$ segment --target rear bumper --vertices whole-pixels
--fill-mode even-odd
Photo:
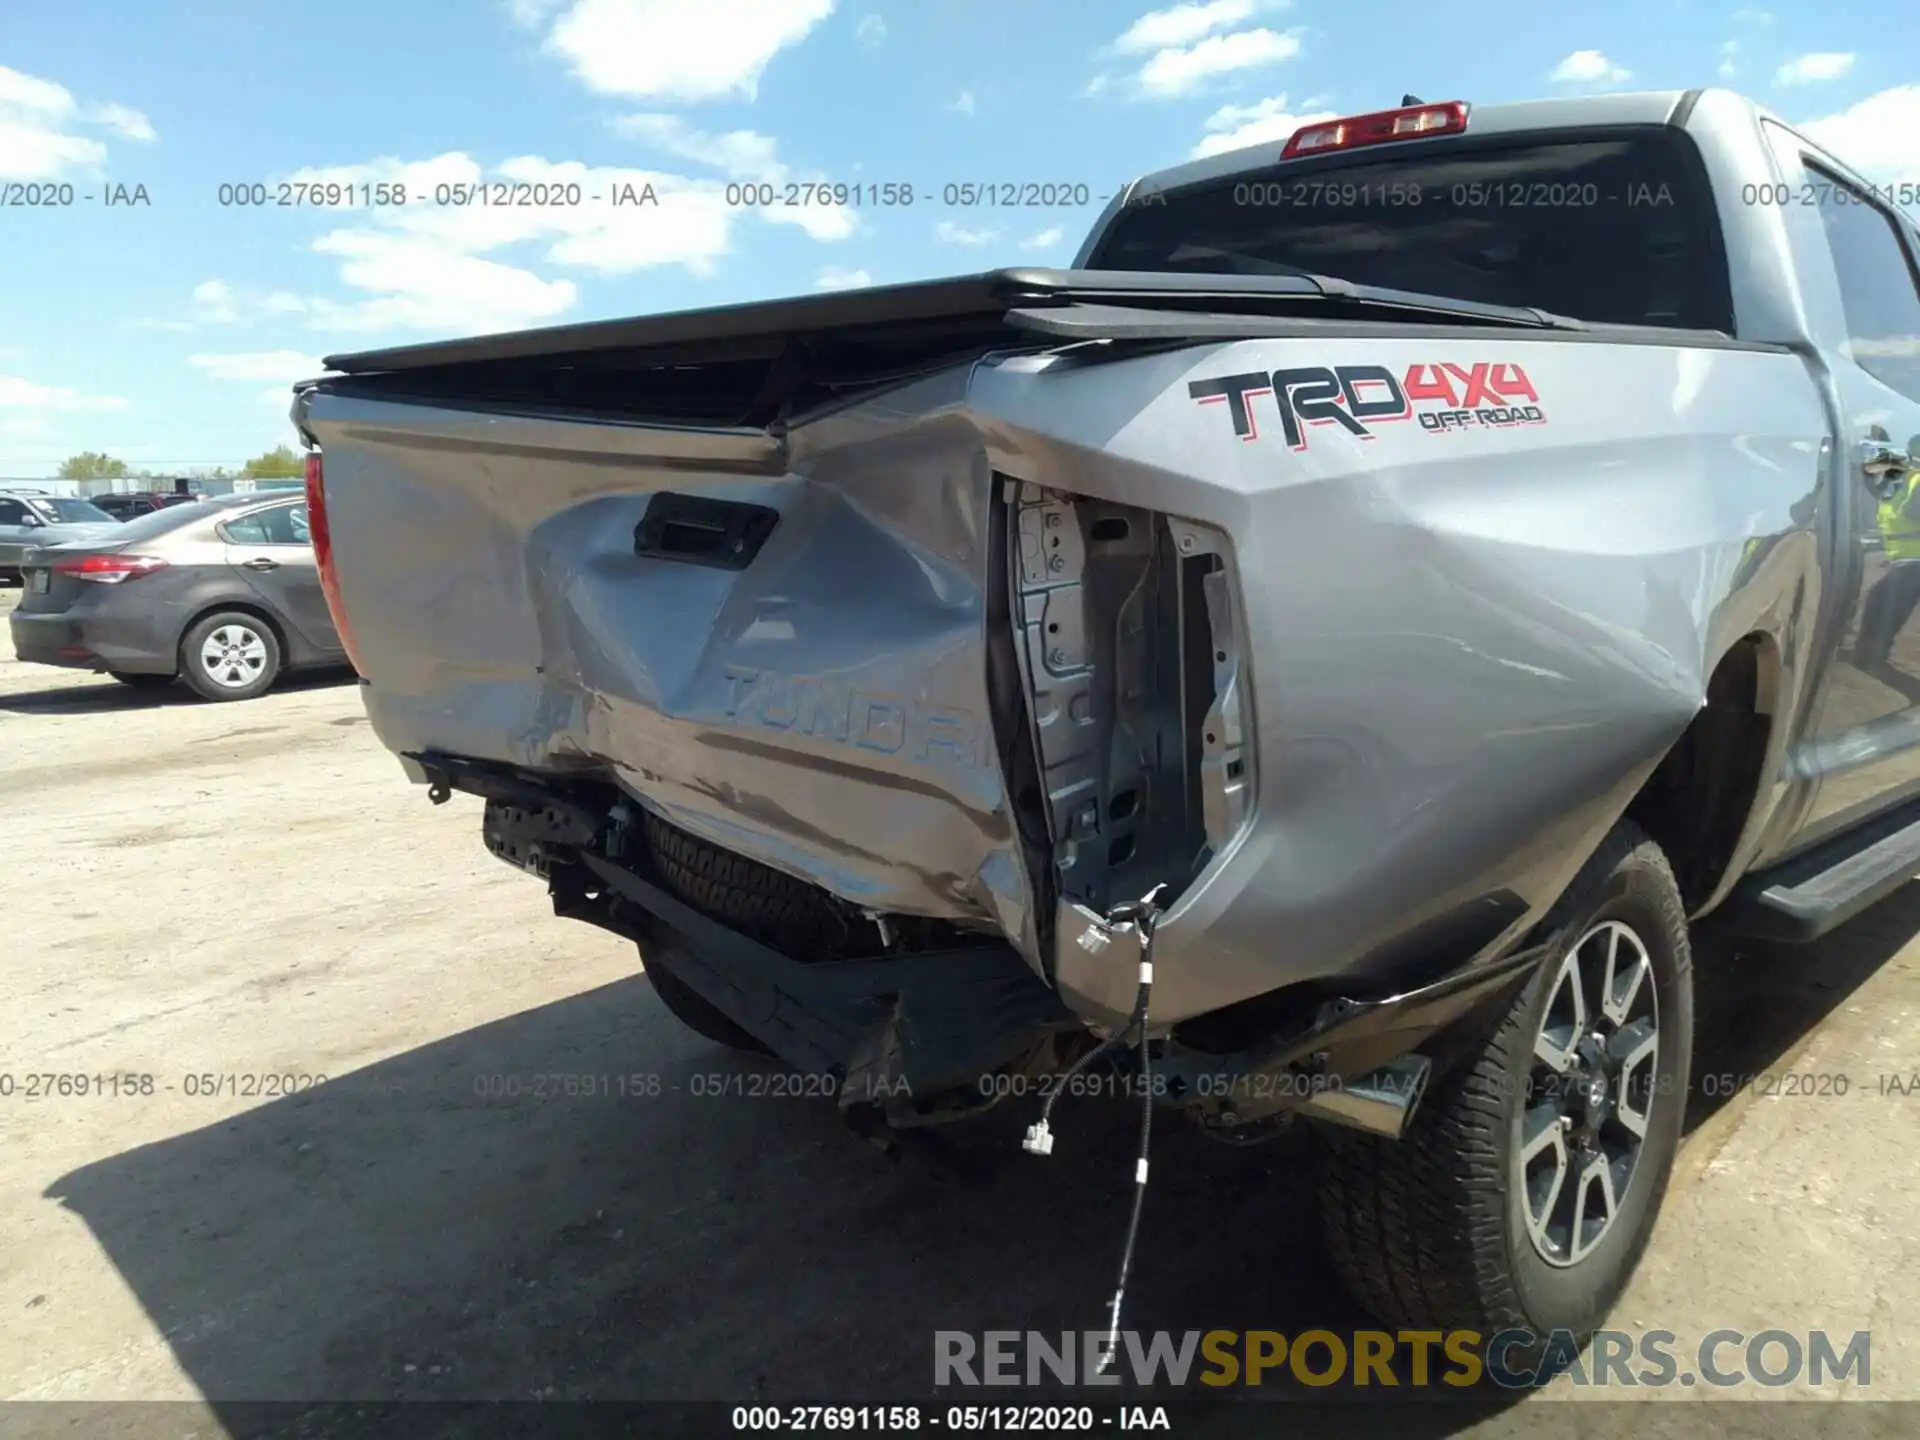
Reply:
[[[637,940],[648,964],[661,966],[785,1061],[810,1075],[833,1077],[842,1105],[876,1104],[895,1125],[923,1124],[971,1113],[1008,1090],[982,1082],[998,1071],[1049,1074],[1062,1053],[1047,1044],[1056,1033],[1086,1033],[1090,1019],[1070,991],[1049,987],[1011,945],[1001,941],[867,959],[806,963],[724,925],[671,893],[641,869],[607,858],[623,851],[597,808],[525,776],[438,757],[430,768],[415,760],[437,801],[454,787],[488,798],[483,834],[494,855],[547,881],[556,912]],[[1229,1129],[1291,1111],[1396,1136],[1414,1111],[1433,1056],[1447,1057],[1449,1036],[1508,994],[1543,956],[1539,949],[1524,949],[1446,970],[1406,989],[1329,997],[1291,1007],[1252,1043],[1230,1051],[1194,1049],[1175,1032],[1155,1041],[1154,1094],[1161,1103],[1189,1111],[1210,1128]]]
[[[790,1064],[809,1074],[835,1076],[841,1104],[878,1103],[898,1120],[933,1117],[921,1108],[929,1099],[952,1096],[1039,1046],[1051,1031],[1076,1029],[1080,1023],[1007,944],[829,964],[804,964],[713,921],[637,875],[588,853],[578,859],[590,876],[619,894],[649,963],[660,963]],[[977,1090],[962,1109],[983,1108],[987,1092]]]
[[[170,674],[177,670],[173,646],[156,635],[143,617],[121,618],[99,613],[75,616],[70,612],[47,614],[24,613],[16,609],[10,618],[10,630],[16,656],[23,662],[101,671]]]

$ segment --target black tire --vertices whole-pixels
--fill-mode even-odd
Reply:
[[[279,640],[272,627],[256,615],[238,611],[225,611],[206,616],[188,630],[179,647],[180,676],[201,698],[211,701],[233,701],[254,698],[270,688],[278,677],[283,662]],[[256,669],[252,663],[237,664],[223,673],[244,675],[244,683],[227,684],[209,667],[204,652],[210,638],[223,631],[252,638],[239,643],[250,656],[256,652],[262,657]]]
[[[1347,1288],[1362,1305],[1388,1324],[1411,1329],[1526,1330],[1543,1340],[1564,1331],[1583,1343],[1617,1302],[1647,1246],[1677,1153],[1690,1075],[1693,1022],[1691,951],[1683,906],[1664,853],[1633,825],[1623,821],[1610,834],[1542,924],[1554,947],[1476,1051],[1433,1081],[1403,1138],[1396,1142],[1353,1131],[1319,1127],[1321,1211],[1331,1258]],[[1545,1148],[1527,1175],[1541,1178],[1531,1193],[1518,1174],[1523,1117],[1537,1136],[1546,1091],[1529,1083],[1541,1070],[1535,1047],[1540,1028],[1568,1011],[1562,968],[1577,941],[1586,962],[1617,933],[1608,922],[1618,922],[1638,941],[1648,960],[1640,990],[1652,989],[1658,1045],[1634,1094],[1644,1131],[1629,1178],[1589,1253],[1565,1248],[1557,1262],[1545,1257],[1552,1238],[1535,1243],[1526,1213],[1552,1216],[1551,1207],[1534,1197],[1557,1192],[1547,1181],[1557,1165],[1569,1180],[1585,1162],[1565,1142],[1582,1143],[1588,1118],[1567,1122],[1558,1157]],[[1615,1032],[1626,1049],[1635,1038],[1623,1028]],[[1648,1004],[1638,989],[1629,997],[1636,1006]],[[1514,1360],[1540,1347],[1521,1345]],[[1569,1084],[1561,1094],[1589,1093]]]
[[[670,946],[652,945],[642,952],[644,973],[665,1008],[690,1029],[705,1038],[738,1051],[765,1056],[772,1055],[771,1050],[665,968],[671,961]]]
[[[661,879],[680,898],[724,924],[803,960],[832,955],[849,940],[849,920],[830,896],[793,876],[712,845],[647,812],[642,820],[646,847]]]
[[[171,686],[177,677],[169,674],[122,672],[108,672],[112,679],[135,690],[142,691],[159,691]]]

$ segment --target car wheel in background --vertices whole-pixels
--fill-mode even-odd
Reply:
[[[160,691],[172,685],[177,677],[171,674],[119,672],[108,672],[111,678],[135,690],[148,691]]]
[[[219,612],[204,618],[189,629],[180,647],[180,675],[200,697],[215,701],[240,700],[255,697],[270,688],[280,672],[282,661],[280,645],[270,625],[256,616],[241,612]]]

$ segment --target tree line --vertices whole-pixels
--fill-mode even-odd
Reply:
[[[186,471],[183,478],[216,480],[241,478],[264,479],[300,478],[304,473],[304,458],[287,445],[283,444],[249,460],[237,471],[221,467]],[[81,452],[66,459],[57,471],[57,478],[75,480],[138,478],[175,479],[175,474],[132,469],[124,460],[99,452]]]

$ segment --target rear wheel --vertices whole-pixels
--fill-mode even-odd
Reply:
[[[761,1055],[773,1054],[767,1047],[665,968],[672,963],[673,949],[671,945],[653,943],[643,954],[644,973],[665,1008],[684,1024],[705,1038],[739,1051]]]
[[[1324,1131],[1321,1200],[1330,1253],[1349,1290],[1381,1319],[1406,1328],[1525,1330],[1542,1339],[1563,1330],[1584,1341],[1617,1301],[1647,1245],[1677,1152],[1690,1071],[1693,1019],[1690,946],[1682,903],[1663,852],[1630,823],[1618,825],[1546,919],[1549,954],[1478,1051],[1430,1089],[1403,1140],[1389,1142],[1352,1131]]]
[[[255,697],[270,688],[280,672],[282,661],[280,645],[270,625],[256,616],[243,612],[219,612],[205,618],[190,628],[181,644],[180,657],[181,676],[200,697],[214,701],[240,700]]]
[[[159,691],[171,686],[177,677],[170,674],[119,672],[108,672],[112,679],[135,690],[148,691]]]

